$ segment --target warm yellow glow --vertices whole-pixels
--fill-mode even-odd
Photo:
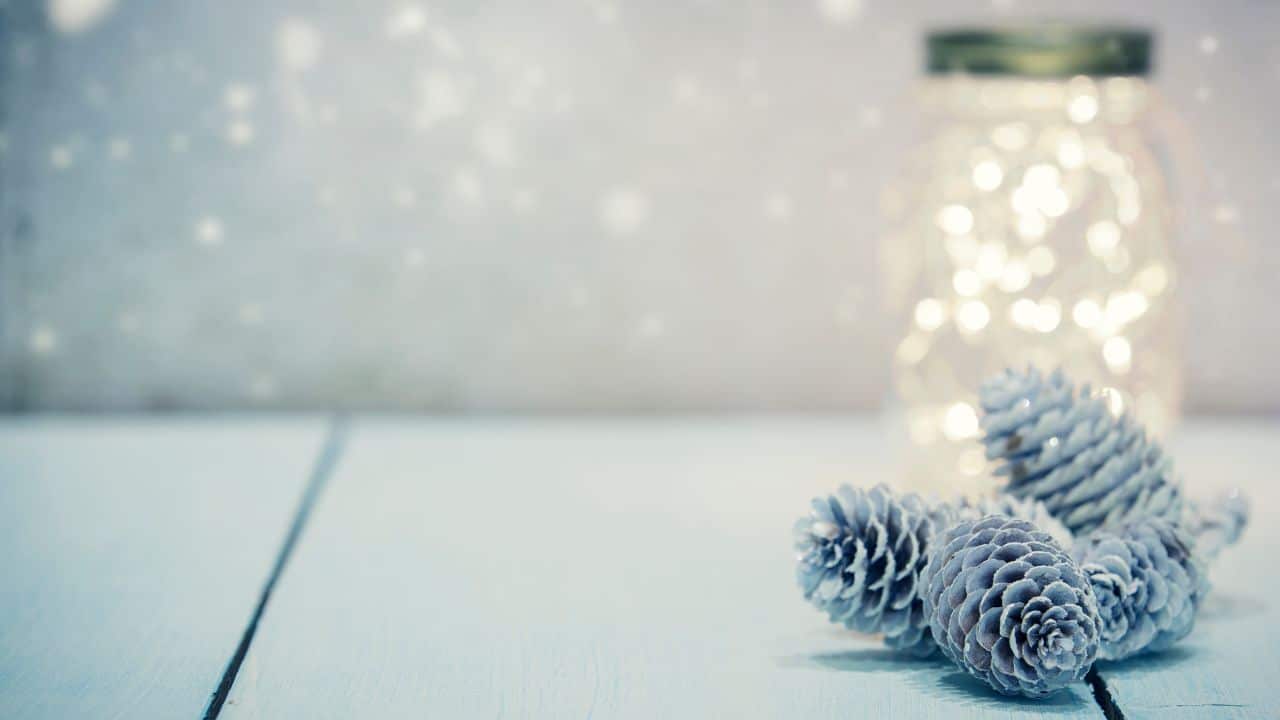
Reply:
[[[1024,328],[1029,329],[1034,327],[1038,316],[1039,306],[1035,301],[1027,298],[1021,298],[1013,303],[1010,307],[1010,318],[1015,325]]]
[[[985,191],[990,191],[998,188],[1003,180],[1003,172],[999,164],[994,161],[988,160],[980,162],[974,166],[972,174],[972,179],[975,186],[979,189]]]
[[[1073,169],[1081,167],[1085,160],[1085,152],[1083,144],[1080,140],[1079,136],[1072,131],[1072,134],[1065,136],[1059,144],[1057,152],[1058,161],[1065,169]]]
[[[1030,270],[1025,262],[1021,260],[1012,260],[1005,264],[1004,270],[998,281],[998,286],[1002,291],[1011,293],[1021,291],[1029,285],[1031,277]]]
[[[1009,123],[996,127],[992,132],[992,141],[1000,148],[1009,151],[1017,151],[1026,146],[1029,141],[1030,129],[1025,123]]]
[[[963,296],[970,297],[975,296],[981,292],[982,286],[981,280],[977,273],[972,270],[962,269],[954,273],[952,283],[954,288],[957,293]]]
[[[1061,174],[1057,167],[1046,163],[1039,163],[1031,166],[1024,172],[1023,181],[1024,185],[1031,187],[1049,187],[1059,185]]]
[[[1037,212],[1031,212],[1020,215],[1017,224],[1017,232],[1024,242],[1032,243],[1038,240],[1044,236],[1047,230],[1047,222],[1044,217]]]
[[[1152,297],[1160,295],[1168,286],[1168,272],[1162,265],[1150,265],[1138,273],[1135,278],[1135,283],[1142,292]]]
[[[1135,320],[1147,311],[1149,304],[1147,299],[1142,293],[1135,291],[1127,291],[1109,294],[1105,312],[1108,323],[1117,327],[1131,322]]]
[[[1131,346],[1128,340],[1122,336],[1116,336],[1109,339],[1103,344],[1102,353],[1108,368],[1117,373],[1126,373],[1130,368],[1132,353]]]
[[[902,340],[897,349],[897,357],[899,361],[908,366],[914,365],[920,362],[928,352],[929,348],[929,342],[922,335],[913,333]]]
[[[946,411],[942,426],[944,434],[951,440],[960,440],[975,437],[979,429],[979,421],[975,409],[967,403],[958,402],[951,405]]]
[[[965,302],[958,308],[956,318],[961,331],[967,333],[977,333],[986,327],[990,320],[990,312],[986,304],[979,300],[971,300]]]
[[[948,205],[939,212],[936,220],[939,227],[945,232],[952,235],[965,235],[973,229],[974,219],[972,212],[966,207],[962,205]]]
[[[1095,327],[1101,320],[1103,315],[1102,310],[1097,302],[1091,299],[1084,299],[1077,302],[1074,307],[1072,312],[1072,316],[1076,324],[1082,328],[1089,329]]]
[[[1097,98],[1090,94],[1081,94],[1070,101],[1067,108],[1068,115],[1072,121],[1078,124],[1085,124],[1093,120],[1098,113],[1099,105]]]
[[[1057,328],[1061,320],[1061,306],[1057,301],[1051,298],[1047,298],[1039,303],[1036,314],[1035,327],[1038,331],[1045,333],[1051,332]]]
[[[917,303],[914,314],[915,321],[920,328],[927,331],[937,330],[946,320],[946,306],[936,298],[926,298]]]
[[[979,248],[975,264],[975,269],[981,278],[988,281],[994,281],[1003,274],[1007,252],[1003,244],[997,243],[983,243]]]
[[[1038,246],[1031,249],[1027,255],[1027,264],[1033,275],[1040,277],[1047,275],[1052,272],[1056,264],[1056,258],[1052,250],[1044,246]]]
[[[1086,238],[1090,251],[1096,256],[1101,258],[1110,255],[1118,246],[1120,239],[1120,229],[1116,224],[1108,220],[1103,220],[1091,225],[1086,233]]]

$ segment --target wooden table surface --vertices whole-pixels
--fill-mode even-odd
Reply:
[[[913,661],[827,624],[794,587],[790,527],[810,498],[842,483],[893,480],[894,468],[877,421],[866,418],[533,419],[320,418],[10,418],[0,427],[0,718],[712,718],[1102,718],[1104,713],[1085,683],[1043,702],[1000,699],[941,660]],[[1193,495],[1234,483],[1253,494],[1255,517],[1244,543],[1227,551],[1213,570],[1214,591],[1191,638],[1163,655],[1098,667],[1119,713],[1128,718],[1280,718],[1280,587],[1272,554],[1280,533],[1269,520],[1279,500],[1272,453],[1280,446],[1280,423],[1255,420],[1191,420],[1167,443]]]

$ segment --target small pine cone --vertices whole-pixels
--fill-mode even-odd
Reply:
[[[1004,493],[996,495],[972,499],[961,496],[949,505],[956,510],[955,515],[951,522],[935,523],[937,527],[948,527],[960,519],[977,520],[988,515],[1003,515],[1017,519],[1027,520],[1040,529],[1048,533],[1063,547],[1070,547],[1074,541],[1073,535],[1048,510],[1042,502],[1031,498],[1020,498]]]
[[[927,560],[926,547],[934,528],[925,501],[913,493],[897,495],[882,484],[866,490],[845,485],[834,495],[813,500],[810,514],[796,522],[793,533],[798,556],[797,579],[806,600],[829,615],[830,620],[863,633],[884,633],[886,645],[926,657],[935,649],[916,589],[917,575]]]
[[[1159,519],[1145,519],[1115,528],[1104,528],[1082,538],[1072,552],[1093,588],[1102,621],[1099,656],[1108,659],[1122,659],[1146,651],[1161,651],[1186,636],[1193,627],[1197,609],[1208,588],[1203,567],[1192,551],[1191,539],[1180,527]]]
[[[1002,694],[1041,698],[1085,676],[1097,656],[1100,620],[1091,588],[1075,563],[1050,536],[1028,521],[992,514],[976,521],[964,520],[937,536],[920,580],[925,609],[933,635],[944,654],[963,669]]]
[[[1187,501],[1182,523],[1194,539],[1196,554],[1208,561],[1212,561],[1222,549],[1237,542],[1243,534],[1250,518],[1250,507],[1248,499],[1239,489],[1233,488],[1206,502]]]
[[[983,383],[980,392],[987,457],[1000,461],[995,474],[1009,476],[1005,491],[1017,497],[1037,499],[1074,534],[1084,534],[1098,527],[1140,517],[1160,517],[1175,523],[1180,518],[1183,504],[1181,490],[1159,445],[1150,439],[1128,414],[1117,418],[1108,409],[1105,400],[1085,387],[1078,392],[1059,370],[1046,378],[1033,368],[1023,373],[1007,370]]]

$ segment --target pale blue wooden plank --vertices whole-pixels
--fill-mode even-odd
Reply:
[[[871,482],[892,477],[877,425],[837,420],[719,420],[686,421],[367,421],[356,424],[344,457],[275,593],[222,717],[227,718],[474,718],[507,717],[566,718],[873,718],[1096,718],[1101,716],[1084,684],[1047,704],[1000,699],[944,663],[901,659],[874,642],[833,628],[801,599],[794,586],[789,527],[811,498],[843,481]]]
[[[0,718],[199,718],[249,619],[317,453],[323,429],[323,420],[7,420],[0,421],[0,656]]]
[[[1280,504],[1280,488],[1275,480],[1274,450],[1280,446],[1280,423],[1270,420],[1227,423],[1190,423],[1173,437],[1168,447],[1190,492],[1207,496],[1216,489],[1232,485],[1243,486],[1253,499],[1254,519],[1240,545],[1226,550],[1212,569],[1213,589],[1191,635],[1184,643],[1160,655],[1100,666],[1115,698],[1130,720],[1145,718],[1280,718],[1280,582],[1276,575],[1276,549],[1280,547],[1280,527],[1273,521]]]

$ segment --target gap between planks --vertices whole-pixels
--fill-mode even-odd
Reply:
[[[203,720],[216,720],[228,698],[242,664],[254,639],[258,625],[277,582],[281,576],[304,529],[311,513],[340,459],[346,443],[349,421],[345,416],[339,415],[330,419],[324,441],[285,538],[248,624],[203,714]],[[1106,720],[1126,720],[1104,680],[1095,667],[1090,670],[1086,678],[1094,699]]]
[[[256,607],[228,664],[203,714],[203,720],[215,720],[219,715],[229,695],[241,666],[253,641],[260,620],[270,599],[271,594],[289,560],[314,506],[332,474],[345,447],[349,424],[346,416],[338,415],[329,420],[326,435],[315,464],[295,512],[287,534],[279,550],[267,580],[262,589]]]

